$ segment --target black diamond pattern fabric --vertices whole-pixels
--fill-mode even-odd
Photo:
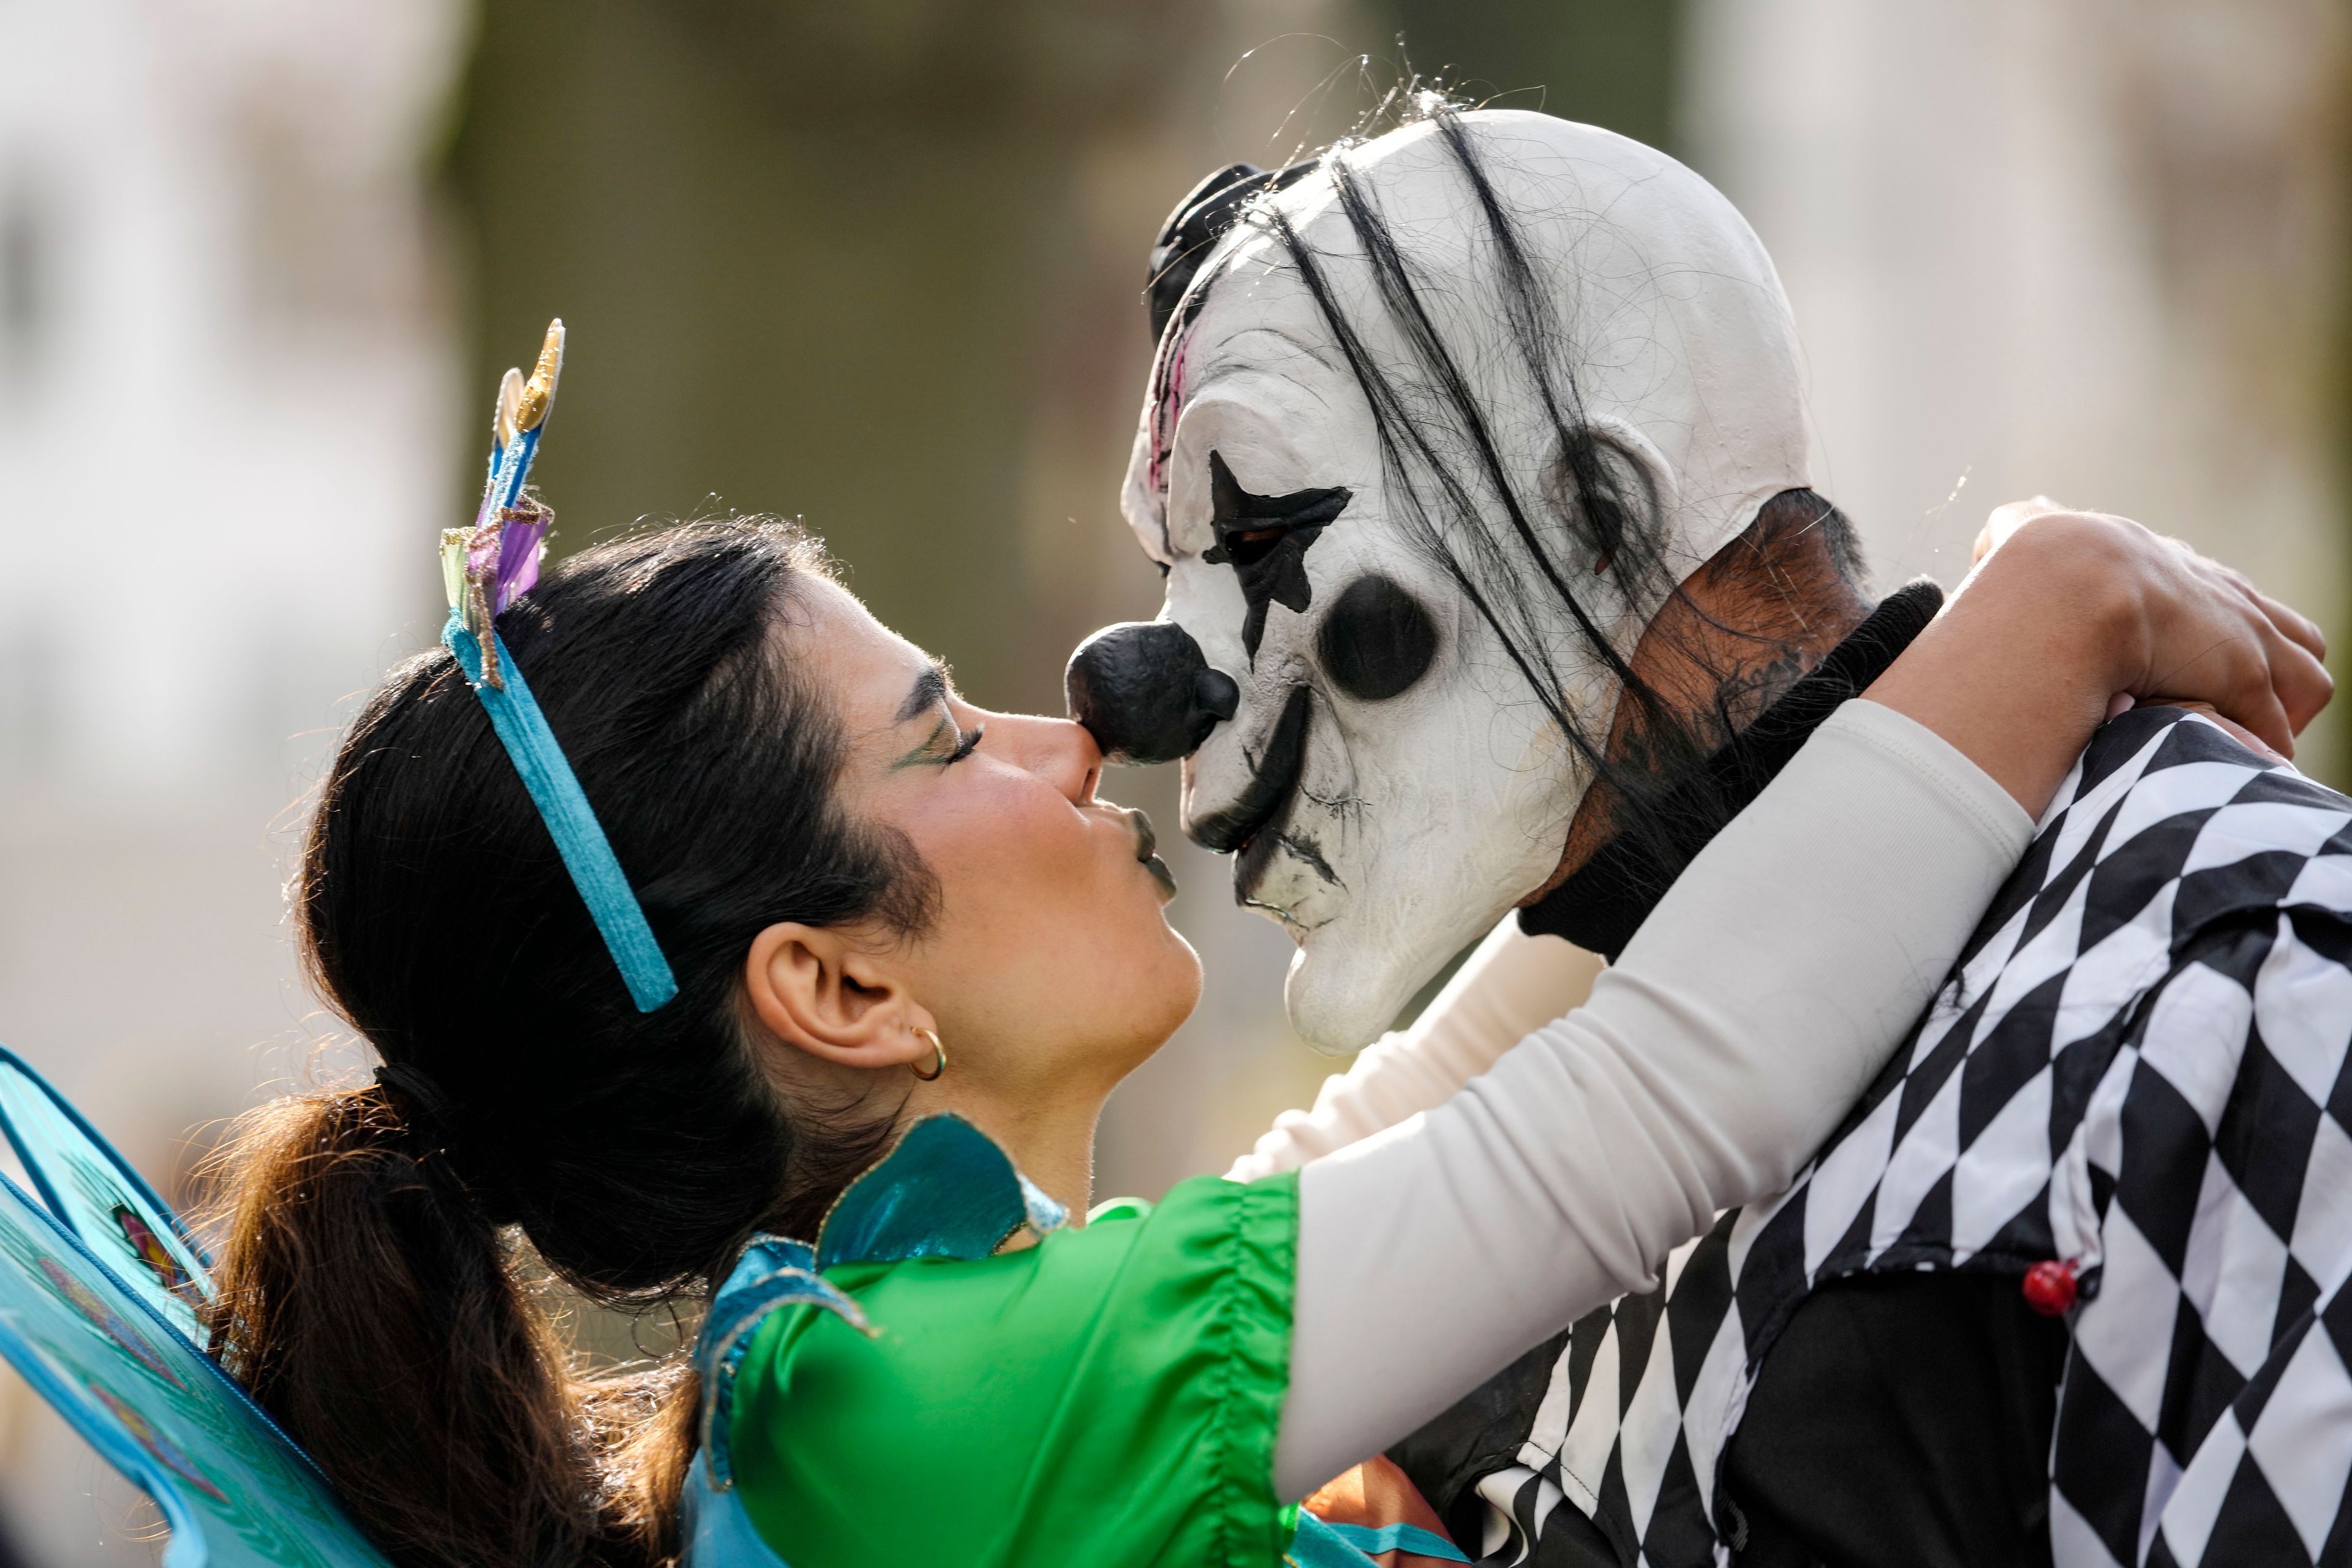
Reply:
[[[2081,1279],[2050,1460],[2052,1556],[2058,1568],[2352,1563],[2352,801],[2250,752],[2214,723],[2175,709],[2140,709],[2106,726],[2085,752],[1945,988],[1885,1074],[1788,1194],[1734,1212],[1669,1259],[1664,1290],[1592,1314],[1572,1327],[1513,1457],[1480,1479],[1486,1564],[1545,1568],[1591,1531],[1548,1530],[1569,1509],[1588,1516],[1627,1568],[1732,1564],[1742,1522],[1718,1493],[1718,1463],[1773,1339],[1816,1284],[1859,1272],[1958,1268],[2018,1276],[2044,1259],[2072,1260]]]

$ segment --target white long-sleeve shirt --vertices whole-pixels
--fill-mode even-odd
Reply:
[[[1523,1038],[1583,1004],[1604,964],[1601,959],[1553,936],[1531,936],[1521,931],[1515,913],[1496,924],[1410,1028],[1391,1033],[1359,1053],[1346,1072],[1327,1079],[1310,1110],[1284,1111],[1249,1153],[1238,1159],[1225,1173],[1230,1180],[1245,1181],[1297,1167],[1441,1104]]]
[[[1665,1254],[1704,1229],[1717,1212],[1781,1190],[1878,1070],[1931,997],[1990,897],[2021,856],[2033,825],[2014,800],[1939,736],[1893,710],[1859,700],[1841,708],[1759,797],[1691,863],[1614,966],[1592,979],[1589,1001],[1497,1053],[1493,1040],[1546,1004],[1540,983],[1473,1001],[1477,978],[1457,985],[1434,1017],[1327,1089],[1313,1111],[1286,1120],[1236,1172],[1249,1175],[1303,1161],[1291,1373],[1276,1449],[1276,1483],[1294,1499],[1411,1431],[1530,1346],[1617,1295],[1653,1289]],[[1497,937],[1481,955],[1507,965],[1513,943]]]

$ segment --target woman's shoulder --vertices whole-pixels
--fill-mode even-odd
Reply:
[[[1083,1225],[1068,1225],[1066,1210],[1022,1176],[1002,1148],[962,1119],[946,1114],[919,1121],[834,1205],[814,1247],[773,1240],[755,1246],[713,1303],[702,1354],[713,1405],[726,1405],[740,1377],[784,1392],[803,1413],[812,1401],[874,1388],[884,1405],[979,1380],[1043,1384],[1083,1349],[1098,1362],[1182,1358],[1182,1341],[1209,1331],[1221,1314],[1276,1321],[1286,1333],[1297,1222],[1295,1174],[1240,1183],[1208,1175],[1181,1183],[1156,1204],[1129,1198],[1100,1205]]]
[[[841,1315],[812,1308],[790,1311],[763,1339],[773,1355],[830,1349],[856,1362],[950,1359],[966,1353],[1006,1354],[1013,1337],[1096,1334],[1128,1312],[1153,1319],[1124,1327],[1165,1329],[1214,1307],[1225,1281],[1276,1284],[1286,1310],[1297,1221],[1296,1174],[1286,1173],[1245,1184],[1210,1175],[1183,1182],[1158,1202],[1120,1197],[1096,1207],[1084,1225],[1052,1228],[1032,1245],[975,1258],[932,1254],[839,1260],[825,1268],[824,1277],[857,1305],[873,1330],[863,1333]]]
[[[841,1261],[823,1277],[854,1304],[861,1321],[814,1303],[785,1303],[754,1329],[728,1395],[733,1464],[753,1518],[789,1562],[856,1561],[923,1549],[871,1478],[921,1472],[943,1517],[997,1520],[1061,1538],[1139,1474],[1168,1478],[1173,1530],[1185,1505],[1272,1518],[1271,1445],[1286,1378],[1297,1184],[1287,1176],[1243,1184],[1211,1176],[1181,1184],[1156,1205],[1124,1200],[1022,1249],[977,1258],[913,1257]]]

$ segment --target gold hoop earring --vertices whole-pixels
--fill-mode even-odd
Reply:
[[[933,1047],[934,1059],[929,1071],[926,1072],[918,1068],[910,1067],[910,1070],[919,1080],[926,1082],[936,1081],[947,1068],[947,1054],[938,1035],[930,1029],[914,1026],[909,1032],[917,1037],[928,1040]]]

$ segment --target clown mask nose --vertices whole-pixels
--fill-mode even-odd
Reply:
[[[1107,760],[1134,764],[1180,760],[1198,748],[1219,721],[1231,719],[1237,710],[1240,690],[1233,679],[1209,666],[1193,637],[1173,621],[1116,624],[1095,633],[1076,649],[1066,669],[1065,684],[1068,712],[1092,734]]]

